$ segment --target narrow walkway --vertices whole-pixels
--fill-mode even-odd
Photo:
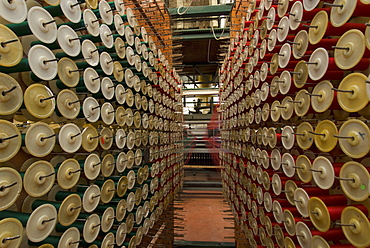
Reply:
[[[212,170],[198,169],[199,170],[185,171],[184,185],[183,192],[180,196],[180,201],[179,205],[182,209],[175,212],[175,216],[180,216],[183,220],[178,224],[185,227],[180,233],[184,236],[174,240],[177,247],[235,247],[234,242],[234,226],[230,214],[230,208],[224,200],[222,193],[220,173]],[[175,221],[175,226],[177,225]]]

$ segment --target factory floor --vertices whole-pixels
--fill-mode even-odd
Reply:
[[[183,191],[178,198],[175,204],[178,209],[174,214],[180,218],[175,224],[178,228],[176,231],[180,237],[175,240],[176,247],[235,247],[234,242],[234,228],[233,217],[227,204],[222,194],[221,179],[218,171],[199,170],[189,172],[185,171],[184,186]]]

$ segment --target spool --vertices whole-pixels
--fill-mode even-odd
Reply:
[[[340,220],[342,212],[347,206],[346,205],[342,206],[326,206],[326,204],[320,199],[316,197],[312,197],[309,201],[309,212],[310,218],[315,227],[321,232],[327,232],[330,228],[330,221]],[[353,207],[357,208],[362,211],[368,212],[368,211],[365,206],[361,205],[353,205]]]
[[[10,211],[5,210],[0,212],[0,217],[2,220],[6,220],[9,218],[14,218],[20,221],[25,228],[26,228],[26,232],[27,238],[33,242],[39,242],[45,239],[53,230],[57,222],[56,220],[57,212],[54,206],[50,204],[44,204],[35,209],[32,214]]]
[[[370,245],[369,239],[366,237],[369,232],[370,228],[369,220],[368,219],[364,212],[357,208],[353,206],[347,206],[342,212],[341,216],[341,220],[342,228],[344,234],[351,244],[357,247],[365,247]],[[355,228],[352,227],[353,224]]]
[[[10,247],[19,247],[22,241],[23,237],[23,229],[22,224],[18,219],[12,218],[5,218],[7,219],[0,220],[0,229],[2,234],[1,241],[4,244]]]
[[[341,127],[339,131],[339,144],[343,152],[347,155],[354,158],[360,158],[364,156],[369,152],[370,148],[369,140],[366,138],[370,133],[369,127],[360,120],[352,119],[354,120],[349,120],[344,123]]]
[[[58,211],[58,222],[64,226],[68,226],[72,224],[77,218],[80,212],[81,202],[81,200],[79,196],[75,194],[70,194],[61,202],[55,202],[35,199],[31,204],[33,210],[42,206],[46,204],[50,204],[55,207]]]
[[[9,207],[13,205],[18,198],[22,189],[22,179],[18,172],[15,170],[11,168],[7,167],[2,167],[1,169],[0,167],[1,177],[0,195],[1,203],[0,210],[4,210],[9,208]]]
[[[75,227],[71,227],[62,234],[62,236],[49,236],[44,240],[43,241],[38,243],[34,243],[30,241],[28,243],[32,246],[39,246],[43,244],[52,244],[54,247],[63,248],[61,247],[78,248],[79,246],[80,238],[80,234],[79,230]]]

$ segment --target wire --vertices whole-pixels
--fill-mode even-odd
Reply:
[[[180,9],[184,7],[185,6],[181,6],[177,8],[177,13],[178,15],[182,15],[186,13],[190,7],[193,1],[194,1],[196,0],[191,0],[189,3],[188,7],[186,8],[184,12],[180,13]]]
[[[213,25],[211,25],[212,32],[214,37],[216,40],[220,40],[222,38],[222,34],[223,35],[226,28],[226,25],[228,21],[228,15],[226,18],[225,26],[224,26],[221,34],[219,38],[216,37],[214,30]]]

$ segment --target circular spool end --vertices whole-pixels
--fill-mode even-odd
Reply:
[[[113,64],[114,69],[113,72],[114,77],[118,82],[122,82],[124,78],[124,73],[122,65],[117,61],[116,60]]]
[[[330,81],[324,80],[326,81],[322,81],[316,85],[312,93],[312,94],[317,95],[321,95],[319,96],[312,96],[311,99],[311,105],[314,110],[319,113],[322,113],[328,110],[332,104],[334,99],[334,91],[332,90],[333,86]]]
[[[101,229],[103,232],[107,232],[112,228],[115,218],[114,220],[115,215],[115,211],[114,211],[113,207],[108,207],[104,212],[102,216],[101,223]]]
[[[113,143],[114,138],[113,133],[113,131],[109,128],[104,127],[101,131],[100,136],[100,140],[99,138],[100,144],[100,146],[105,150],[109,150]]]
[[[114,83],[112,81],[109,77],[104,77],[101,82],[101,90],[103,94],[104,98],[107,98],[105,99],[109,100],[113,99],[115,91],[114,87],[115,87]]]
[[[75,227],[70,227],[72,228],[67,229],[60,238],[58,244],[58,248],[68,247],[69,248],[78,248],[79,246],[79,242],[76,241],[79,241],[80,239],[80,234],[79,230]],[[77,242],[78,243],[71,243],[73,242]]]
[[[370,51],[370,26],[367,26],[365,32],[365,40],[367,49],[369,49]]]
[[[300,235],[297,237],[299,244],[303,247],[311,247],[312,237],[311,231],[308,227],[304,222],[299,221],[296,225],[296,235]]]
[[[84,70],[84,76],[83,81],[84,79],[84,84],[88,91],[92,93],[98,93],[100,90],[100,81],[99,74],[93,68],[89,67]]]
[[[56,22],[45,25],[43,24],[54,20],[53,18],[48,11],[43,8],[39,6],[35,6],[28,10],[27,18],[29,27],[32,32],[32,34],[36,36],[38,40],[48,44],[52,43],[56,40],[57,36],[57,27]],[[52,80],[50,79],[43,79],[46,80]],[[31,48],[30,53],[32,49],[33,48]],[[40,45],[35,45],[38,46]]]
[[[13,205],[18,198],[21,192],[22,188],[22,179],[18,172],[14,169],[9,167],[1,167],[0,170],[0,189],[1,187],[0,196],[1,203],[0,208],[0,210],[4,210],[7,209]],[[15,185],[11,187],[3,188],[4,187],[14,184],[15,182]]]
[[[39,78],[43,80],[48,81],[52,80],[56,77],[58,70],[58,63],[55,61],[56,59],[54,55],[50,49],[42,45],[35,45],[30,48],[28,56],[28,60],[29,66],[33,73]],[[46,61],[50,61],[51,62],[46,62]]]
[[[271,119],[275,122],[276,122],[280,119],[281,113],[281,109],[278,107],[276,107],[281,105],[279,101],[277,100],[276,100],[272,103],[271,108],[274,111],[271,111]]]
[[[291,119],[292,116],[294,111],[293,102],[292,104],[293,99],[289,96],[287,97],[285,97],[281,103],[281,105],[285,107],[281,112],[281,116],[284,120],[288,120]]]
[[[97,147],[99,143],[98,139],[98,135],[99,135],[96,129],[96,128],[89,124],[84,128],[84,129],[82,132],[82,147],[85,151],[89,152],[93,152]]]
[[[116,165],[117,163],[117,171],[120,173],[125,171],[127,162],[127,158],[126,153],[122,152],[121,151],[117,158]]]
[[[117,194],[119,197],[123,197],[126,193],[128,186],[128,178],[126,176],[122,176],[119,180],[118,182],[117,189]]]
[[[296,225],[293,214],[288,210],[284,210],[284,212],[283,214],[285,222],[284,221],[284,226],[286,230],[290,236],[294,236],[296,231],[295,228],[295,223]]]
[[[294,104],[294,108],[296,115],[301,117],[306,115],[308,111],[310,108],[310,96],[306,93],[308,93],[308,91],[304,89],[301,89],[296,95],[294,101],[298,102]]]
[[[290,149],[293,147],[295,140],[295,135],[293,134],[294,132],[291,126],[285,126],[282,131],[282,141],[284,148],[289,150]]]
[[[127,116],[124,114],[126,114],[126,110],[121,106],[119,106],[116,110],[116,120],[117,124],[121,127],[125,125],[126,123]],[[118,88],[117,86],[116,90]]]
[[[130,26],[126,26],[125,29],[125,37],[126,41],[130,47],[133,47],[134,45],[134,35],[132,30]],[[131,62],[130,65],[132,65]]]
[[[104,177],[110,177],[112,174],[115,168],[115,163],[114,156],[111,154],[106,154],[103,159],[102,161],[102,165],[101,172],[102,173]]]
[[[302,88],[305,84],[308,78],[308,67],[305,61],[299,61],[296,65],[294,71],[295,72],[300,74],[294,74],[293,77],[293,81],[296,87],[298,88]]]
[[[313,129],[311,124],[307,122],[303,122],[298,126],[297,131],[297,133],[302,134],[304,135],[299,135],[296,137],[297,141],[298,144],[301,149],[306,150],[310,148],[312,146],[314,138],[310,131],[313,132]]]
[[[301,167],[297,169],[297,172],[298,176],[302,182],[307,183],[311,182],[313,175],[312,177],[312,172],[309,170],[312,168],[310,160],[304,155],[299,155],[296,160],[296,167]]]
[[[343,152],[348,156],[355,158],[361,158],[365,156],[369,152],[370,148],[370,142],[368,138],[370,134],[369,127],[365,123],[360,120],[355,119],[351,119],[342,124],[339,131],[339,136],[350,137],[352,138],[339,138],[339,144]]]
[[[279,150],[277,149],[273,149],[270,156],[271,156],[271,165],[274,170],[279,170],[281,165],[281,154]]]
[[[370,224],[367,216],[359,209],[352,206],[348,206],[342,211],[341,218],[341,224],[351,224],[356,227],[348,226],[342,226],[342,229],[346,237],[351,244],[357,247],[367,247],[370,245],[370,241],[368,235],[370,232]]]
[[[132,149],[134,147],[135,143],[134,140],[135,142],[134,138],[135,140],[135,133],[131,131],[129,131],[129,133],[127,135],[127,139],[126,144],[127,142],[127,147],[128,149]]]
[[[79,82],[80,76],[79,72],[75,71],[79,69],[78,68],[75,62],[71,59],[67,57],[62,57],[58,62],[58,68],[57,73],[59,78],[65,86],[70,87],[76,87]]]
[[[101,162],[100,158],[97,154],[93,153],[86,158],[86,159],[84,163],[84,173],[86,177],[90,180],[94,180],[97,178],[100,173],[101,166]]]
[[[97,66],[99,63],[99,53],[95,44],[91,40],[87,39],[84,39],[82,43],[82,54],[85,61],[91,66]],[[91,68],[86,68],[85,71],[89,69],[93,69]],[[93,93],[95,93],[94,91]]]
[[[101,110],[101,115],[103,122],[107,125],[111,125],[113,123],[115,116],[114,112],[115,112],[114,108],[111,103],[107,102],[106,102],[102,105]]]
[[[312,247],[323,248],[330,248],[330,246],[324,238],[320,236],[316,235],[312,237]]]
[[[329,56],[328,51],[323,48],[317,48],[311,55],[309,61],[309,63],[317,63],[315,64],[308,64],[308,74],[311,79],[316,81],[321,79],[325,74],[327,71],[329,63]]]
[[[33,197],[39,197],[44,195],[48,193],[52,187],[54,183],[55,179],[55,171],[53,166],[49,162],[40,160],[33,163],[26,171],[24,175],[23,182],[24,188],[27,193]]]
[[[117,221],[122,221],[124,218],[126,214],[126,201],[125,199],[121,199],[117,205],[116,212],[116,217]]]
[[[75,38],[78,38],[78,36],[74,30],[70,27],[66,25],[63,25],[58,28],[57,35],[58,44],[64,52],[70,56],[74,57],[78,55],[80,53],[81,47],[81,41]],[[72,40],[72,39],[76,39],[76,40]]]
[[[334,4],[339,4],[343,7],[339,7],[331,8],[330,15],[330,20],[333,26],[336,27],[340,27],[346,23],[352,16],[357,6],[357,1],[341,0],[337,0],[332,3]]]
[[[1,58],[0,65],[5,67],[9,67],[17,65],[21,60],[23,56],[23,49],[22,44],[15,33],[10,29],[4,25],[0,24],[0,31],[2,35],[1,34],[0,41],[0,52]],[[2,42],[12,41],[17,40],[15,42],[7,43],[7,44]],[[0,6],[5,3],[7,2],[3,1],[0,4]],[[3,10],[1,6],[0,11]]]
[[[342,178],[352,178],[354,181],[346,181],[340,180],[341,187],[344,192],[351,200],[361,202],[359,201],[364,201],[368,198],[368,194],[369,190],[368,187],[370,184],[369,178],[369,173],[365,167],[361,164],[357,162],[353,161],[349,161],[342,166],[339,177]]]
[[[125,103],[126,99],[126,95],[125,93],[126,91],[123,85],[119,84],[116,87],[115,92],[115,96],[118,103],[122,105]],[[119,109],[117,107],[116,112],[116,119],[118,125],[123,126],[119,123],[121,123],[121,119],[125,119],[124,116],[117,116],[118,114],[117,110]]]
[[[12,123],[8,121],[4,120],[0,120],[0,137],[1,139],[5,139],[11,137],[15,137],[7,140],[3,140],[0,144],[0,162],[5,162],[9,160],[15,156],[18,152],[21,146],[22,142],[21,134],[20,133],[17,127]]]
[[[295,205],[298,211],[302,216],[306,218],[309,217],[309,212],[308,203],[310,198],[306,191],[302,188],[298,188],[294,191],[294,195]]]
[[[311,221],[318,231],[325,232],[330,229],[331,220],[330,215],[324,202],[320,199],[316,197],[311,197],[308,203],[309,213],[309,214]]]
[[[113,60],[110,55],[106,52],[102,52],[100,55],[100,65],[103,71],[106,75],[112,75],[114,67],[112,61],[113,63]]]
[[[117,230],[116,235],[116,242],[118,246],[121,246],[123,243],[126,237],[127,229],[127,228],[125,223],[121,223]]]
[[[21,243],[23,239],[23,228],[22,224],[18,219],[12,218],[6,218],[1,220],[0,221],[0,233],[2,234],[0,238],[0,242],[6,247],[13,248],[20,247]],[[5,240],[5,238],[9,238],[19,236],[19,238],[14,240]]]
[[[287,237],[284,238],[284,243],[279,247],[291,248],[295,248],[296,246],[296,245],[292,239],[293,238]]]
[[[115,9],[118,13],[120,15],[125,15],[125,8],[123,0],[116,0],[114,1]]]
[[[303,30],[300,30],[296,35],[294,39],[294,43],[300,43],[298,44],[293,44],[293,50],[292,48],[294,58],[299,59],[301,59],[305,54],[307,50],[308,46],[308,35],[307,31]],[[301,2],[297,2],[295,3],[299,3]]]
[[[122,15],[116,14],[114,16],[114,22],[115,28],[117,32],[120,36],[124,36],[125,32],[124,34],[124,22],[121,16]],[[120,37],[119,39],[121,39]]]
[[[341,82],[338,88],[340,90],[353,91],[351,92],[338,92],[337,94],[338,102],[342,109],[348,112],[357,112],[361,110],[368,105],[368,100],[367,89],[368,85],[363,82],[367,81],[367,77],[361,73],[351,73],[344,78]]]
[[[279,202],[278,201],[274,201],[273,204],[273,208],[272,206],[273,212],[273,216],[274,214],[275,219],[278,223],[282,223],[283,219],[283,211],[281,206]]]
[[[58,93],[57,102],[57,106],[58,110],[62,115],[64,117],[68,119],[75,119],[78,115],[80,111],[80,104],[78,96],[72,91],[68,89],[65,89]]]
[[[94,211],[98,205],[100,201],[100,190],[98,186],[94,184],[95,185],[90,185],[86,190],[83,197],[82,202],[83,208],[86,212],[90,213]]]
[[[83,233],[83,237],[84,239],[87,243],[91,243],[96,240],[97,237],[100,231],[99,225],[100,223],[100,217],[96,214],[92,214],[90,215],[89,215],[84,225]]]
[[[81,147],[82,143],[82,139],[81,132],[79,128],[76,124],[70,123],[68,123],[63,126],[60,130],[59,135],[59,144],[64,151],[68,153],[73,153],[75,152]]]
[[[320,151],[325,152],[329,152],[333,150],[337,144],[338,139],[333,136],[334,135],[338,135],[338,131],[336,126],[333,122],[328,120],[326,120],[319,122],[319,123],[316,127],[315,133],[323,134],[325,135],[315,135],[314,138],[316,146]]]
[[[95,37],[99,36],[100,32],[100,28],[99,22],[96,22],[97,18],[93,11],[90,9],[85,9],[83,13],[83,18],[85,26],[89,34],[93,35]],[[95,0],[92,1],[96,1],[96,3],[97,5],[97,1]]]
[[[0,17],[11,23],[20,23],[24,22],[27,16],[27,6],[25,1],[17,0],[13,0],[15,1],[2,1],[0,4]]]
[[[16,80],[12,77],[4,73],[0,73],[1,86],[0,87],[0,115],[11,115],[18,111],[21,106],[23,102],[23,92],[20,86]]]
[[[122,129],[117,129],[115,137],[116,145],[119,149],[123,149],[126,143],[126,132]],[[119,172],[123,172],[122,171],[123,162],[118,160],[119,156],[117,158],[117,171],[120,167]]]
[[[100,16],[102,19],[102,21],[108,25],[111,25],[113,22],[113,12],[110,5],[109,5],[107,1],[103,0],[101,0],[99,3],[99,12]]]
[[[311,174],[313,174],[313,178],[316,184],[322,189],[328,189],[332,187],[334,183],[334,175],[335,177],[334,169],[332,165],[332,164],[328,158],[322,156],[318,156],[314,161],[312,167],[313,170],[322,171],[320,172],[315,172]]]
[[[358,64],[363,57],[365,52],[365,37],[363,33],[359,30],[355,29],[351,29],[342,35],[339,39],[336,45],[338,47],[343,47],[348,50],[340,49],[335,49],[334,56],[335,62],[338,67],[343,70],[348,70],[352,68]],[[354,1],[344,1],[347,2],[352,2],[355,4],[357,3]],[[332,9],[338,9],[337,7]]]
[[[100,27],[100,37],[102,42],[104,46],[108,48],[112,48],[114,44],[113,34],[111,30],[106,24],[102,24]],[[103,2],[102,0],[100,3]]]
[[[292,6],[289,13],[291,13],[291,15],[289,15],[289,20],[290,28],[291,30],[295,30],[299,27],[302,20],[303,14],[303,6],[302,2],[298,1],[292,5]]]
[[[60,206],[60,207],[58,211],[58,220],[60,224],[64,226],[68,226],[74,223],[78,217],[80,213],[81,209],[81,198],[76,194],[71,194],[64,199]]]
[[[291,87],[291,74],[287,71],[283,71],[280,76],[279,80],[282,81],[283,81],[283,83],[279,82],[278,86],[279,90],[282,95],[286,95],[289,91]]]
[[[276,195],[280,195],[282,190],[282,183],[279,175],[277,174],[273,174],[271,181],[272,185],[273,191]]]
[[[133,151],[131,150],[130,149],[127,153],[127,167],[128,169],[132,169],[133,165],[134,165],[135,155]]]
[[[278,26],[281,29],[278,29],[277,34],[277,38],[279,42],[283,42],[286,38],[288,34],[289,30],[289,20],[287,16],[285,16],[280,19]]]
[[[73,7],[74,5],[80,3],[76,0],[70,0],[68,1],[60,1],[60,7],[65,17],[70,21],[74,23],[78,23],[81,19],[81,8],[82,7],[78,6]]]
[[[83,111],[84,115],[87,120],[88,121],[92,123],[97,122],[100,116],[100,108],[96,108],[100,106],[99,105],[98,101],[94,98],[92,97],[86,97],[83,103]]]
[[[115,41],[115,50],[117,54],[120,57],[118,58],[124,59],[126,55],[126,47],[125,43],[122,38],[118,37],[117,37]]]
[[[30,241],[35,242],[40,242],[47,238],[54,229],[57,222],[57,210],[53,205],[49,204],[43,204],[34,210],[27,221],[26,230],[27,237]]]
[[[79,163],[74,159],[71,158],[66,160],[59,166],[57,176],[57,180],[60,187],[64,189],[69,189],[75,186],[78,181],[80,178],[80,171],[81,169]]]
[[[278,62],[280,68],[285,68],[288,64],[290,60],[291,54],[291,45],[289,43],[285,43],[281,48],[279,52],[280,55],[283,55],[278,57]]]
[[[326,13],[323,9],[322,11],[318,12],[315,16],[311,22],[310,26],[317,26],[317,28],[310,28],[309,33],[309,42],[313,45],[318,44],[324,36],[326,32],[328,25],[329,20],[327,12]]]
[[[126,204],[128,213],[129,211],[130,213],[133,209],[135,205],[135,194],[132,192],[130,192],[127,197]],[[126,223],[128,226],[127,220],[130,215],[129,216],[128,215],[126,219]]]

